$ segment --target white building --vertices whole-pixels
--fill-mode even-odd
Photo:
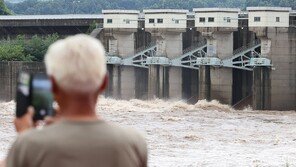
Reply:
[[[195,26],[198,27],[218,27],[233,28],[237,28],[238,26],[238,14],[240,11],[240,9],[236,8],[194,8],[193,10],[195,13]]]
[[[139,13],[140,13],[139,11],[135,10],[102,10],[102,12],[104,16],[104,22],[103,27],[106,28],[125,28],[134,29],[138,28]]]
[[[247,7],[248,14],[249,20],[249,27],[289,27],[289,13],[292,9],[289,7]]]
[[[149,9],[147,10],[143,10],[143,12],[145,16],[145,28],[167,28],[182,29],[186,28],[187,24],[187,13],[189,12],[188,10],[170,9]]]

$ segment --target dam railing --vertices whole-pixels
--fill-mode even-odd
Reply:
[[[246,45],[234,50],[233,53],[233,55],[235,55],[242,52],[247,51],[252,48],[260,44],[260,40],[259,39],[257,40],[252,41]]]
[[[197,42],[193,43],[190,47],[188,47],[183,50],[183,54],[185,54],[194,50],[197,48],[198,48],[207,44],[207,41],[205,40],[204,40]]]

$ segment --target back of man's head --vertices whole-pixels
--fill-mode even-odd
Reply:
[[[45,56],[45,61],[47,73],[49,76],[53,77],[59,87],[65,91],[68,91],[80,93],[90,93],[98,90],[105,78],[107,71],[106,67],[105,52],[104,48],[100,41],[94,38],[87,35],[79,34],[56,42],[50,46]]]

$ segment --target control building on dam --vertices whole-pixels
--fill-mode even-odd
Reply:
[[[248,7],[246,11],[234,8],[194,8],[192,12],[176,9],[149,9],[141,11],[133,10],[103,10],[101,15],[91,16],[92,20],[84,23],[83,19],[65,16],[45,21],[40,18],[36,22],[36,18],[31,20],[38,35],[45,35],[51,33],[55,29],[61,30],[57,33],[63,34],[64,29],[68,29],[66,35],[80,33],[87,30],[86,25],[95,22],[97,26],[90,34],[102,41],[106,50],[109,75],[109,86],[105,96],[122,99],[131,99],[135,98],[144,99],[158,98],[171,99],[183,99],[189,102],[195,102],[200,99],[217,100],[222,103],[232,105],[238,108],[250,105],[255,109],[274,110],[296,110],[296,12],[287,7]],[[30,31],[29,19],[24,26],[22,19],[9,20],[8,16],[0,16],[0,34],[2,38],[7,38],[6,33],[13,37],[16,29],[20,33],[31,35],[35,33]],[[0,96],[2,91],[0,87]]]

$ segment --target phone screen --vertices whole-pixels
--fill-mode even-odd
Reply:
[[[32,97],[31,102],[35,109],[36,114],[35,112],[34,120],[40,120],[44,119],[45,116],[52,116],[53,114],[53,103],[52,86],[50,81],[46,75],[44,74],[35,74],[33,77],[32,81],[32,85],[31,89]]]

